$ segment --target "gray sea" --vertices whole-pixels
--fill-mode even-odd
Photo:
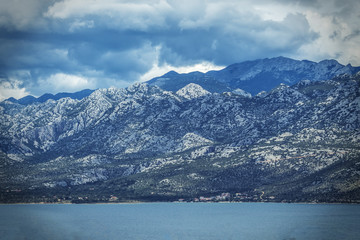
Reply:
[[[139,204],[115,204],[73,205],[69,204],[41,205],[34,204],[24,205],[0,205],[0,239],[25,239],[38,240],[45,239],[54,240],[58,239],[91,240],[119,239],[130,240],[135,240],[151,239],[155,240],[178,239],[184,240],[188,239],[205,240],[230,239],[239,240],[265,239],[270,240],[298,240],[302,239],[331,240],[360,239],[360,205],[324,204],[249,203],[141,203]]]

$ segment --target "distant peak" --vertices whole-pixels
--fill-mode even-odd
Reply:
[[[354,74],[360,70],[360,67],[352,67],[351,65],[343,66],[334,59],[324,60],[320,62],[298,59],[294,59],[283,56],[277,56],[262,59],[250,60],[232,64],[223,69],[216,71],[209,71],[204,74],[200,72],[183,73],[179,73],[172,71],[160,77],[154,78],[149,81],[150,85],[156,85],[165,90],[175,92],[185,85],[191,82],[199,84],[206,90],[216,93],[230,92],[234,91],[238,88],[250,93],[254,96],[259,92],[264,91],[268,92],[275,88],[282,82],[291,86],[304,79],[308,79],[312,81],[331,79],[336,76],[344,74]]]
[[[297,61],[297,60],[290,58],[282,56],[280,56],[276,57],[267,59],[264,60],[275,61]]]
[[[92,93],[94,92],[94,90],[86,89],[80,91],[72,93],[62,92],[56,94],[46,93],[37,98],[31,95],[26,96],[17,100],[13,99],[10,101],[15,102],[24,105],[29,105],[35,103],[41,103],[45,102],[50,99],[54,100],[58,100],[60,99],[70,97],[68,98],[80,100],[88,96]]]
[[[326,65],[341,65],[337,60],[333,59],[325,59],[327,60],[323,60],[319,62],[319,64]]]
[[[164,77],[175,76],[180,74],[178,73],[177,72],[172,70],[173,71],[170,71],[164,75],[162,76]]]
[[[5,99],[5,101],[14,102],[12,103],[16,103],[19,101],[13,97],[9,97],[11,98]]]
[[[277,56],[279,57],[275,57],[271,59],[281,59],[292,60],[294,60],[283,56]]]
[[[190,83],[176,92],[177,95],[183,97],[187,99],[192,99],[200,97],[211,93],[204,89],[199,85],[194,83]]]

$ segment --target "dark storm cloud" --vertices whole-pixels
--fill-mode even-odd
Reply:
[[[59,88],[74,79],[73,89],[84,86],[87,82],[93,87],[122,86],[137,80],[155,66],[159,68],[170,65],[175,67],[188,66],[206,62],[222,66],[245,60],[283,55],[305,57],[313,60],[329,56],[346,56],[347,52],[336,49],[336,55],[333,42],[346,40],[353,45],[359,40],[355,23],[359,17],[352,8],[353,1],[345,1],[344,5],[337,1],[289,1],[275,0],[271,2],[261,0],[256,2],[228,0],[224,1],[212,1],[194,0],[190,1],[164,0],[153,1],[79,0],[48,1],[44,0],[20,0],[0,3],[0,66],[1,82],[10,82],[5,86],[15,86],[19,89],[23,87],[33,93],[40,94],[46,91],[51,91],[55,85]],[[51,81],[61,81],[60,76],[67,79],[62,86]],[[329,38],[329,44],[323,44]]]
[[[162,45],[161,60],[173,64],[184,64],[188,62],[207,60],[219,65],[227,65],[239,61],[267,56],[279,55],[293,53],[303,44],[311,41],[317,37],[316,33],[312,32],[306,18],[300,14],[289,14],[282,22],[266,21],[259,19],[244,20],[235,24],[226,26],[225,22],[208,28],[198,27],[194,27],[184,30],[173,31],[170,35],[164,38],[158,39],[152,37],[150,40]]]

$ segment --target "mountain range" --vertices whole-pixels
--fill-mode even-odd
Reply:
[[[336,76],[344,74],[354,74],[360,71],[360,67],[354,67],[349,64],[345,66],[339,63],[335,60],[324,60],[318,63],[306,60],[301,61],[283,57],[276,57],[278,58],[262,59],[233,64],[219,71],[210,71],[206,73],[196,72],[181,74],[172,71],[162,76],[155,78],[147,82],[152,86],[156,85],[165,90],[172,91],[176,91],[190,83],[195,83],[201,86],[208,91],[221,93],[226,91],[231,92],[238,89],[243,90],[253,95],[255,95],[262,91],[268,91],[276,87],[282,83],[288,85],[292,85],[302,80],[309,80],[314,81],[331,79]]]
[[[73,93],[68,93],[64,92],[55,94],[55,95],[48,93],[45,94],[37,98],[33,96],[29,95],[19,99],[16,99],[12,97],[6,100],[11,102],[16,103],[23,105],[27,105],[35,103],[43,103],[50,99],[54,100],[58,100],[62,98],[66,98],[77,99],[79,100],[90,95],[94,90],[86,89],[84,89],[84,90]]]
[[[0,202],[61,202],[160,201],[214,199],[218,196],[230,196],[233,201],[360,202],[360,73],[355,73],[359,68],[341,65],[331,59],[317,63],[280,58],[274,58],[235,64],[217,72],[180,74],[172,72],[144,83],[138,83],[123,89],[98,89],[79,99],[69,97],[25,104],[7,100],[0,103]],[[243,86],[261,85],[252,89]]]

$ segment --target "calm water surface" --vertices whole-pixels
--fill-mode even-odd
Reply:
[[[53,239],[95,240],[114,239],[135,240],[152,239],[156,240],[177,239],[185,240],[190,239],[203,240],[216,239],[243,239],[250,240],[254,239],[283,240],[315,239],[317,240],[360,239],[360,205],[294,204],[264,203],[148,203],[144,204],[110,204],[88,205],[0,205],[0,239]]]

